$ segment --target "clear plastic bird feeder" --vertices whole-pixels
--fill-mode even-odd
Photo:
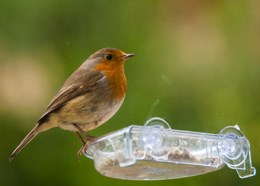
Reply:
[[[252,167],[250,145],[248,141],[238,126],[229,126],[222,129],[219,134],[215,134],[195,132],[171,129],[169,124],[161,118],[152,118],[143,126],[132,125],[128,127],[95,139],[89,145],[85,152],[86,156],[94,160],[95,167],[102,175],[115,178],[133,180],[154,180],[173,179],[193,176],[207,173],[221,169],[226,165],[230,168],[236,170],[240,178],[247,178],[256,174],[256,169]]]

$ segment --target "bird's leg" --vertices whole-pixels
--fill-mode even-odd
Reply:
[[[73,124],[77,129],[79,133],[85,136],[87,140],[91,140],[95,137],[89,135],[80,127],[76,124]],[[81,137],[80,137],[81,139],[83,138]]]
[[[80,149],[77,153],[77,156],[76,156],[79,161],[79,157],[81,156],[87,142],[84,140],[78,131],[76,131],[77,136],[79,137],[82,143],[82,147]]]
[[[85,145],[86,142],[82,137],[78,131],[76,131],[76,133],[79,138],[84,145]]]
[[[94,137],[89,135],[81,128],[76,124],[72,124],[77,128],[78,131],[76,131],[77,136],[78,136],[83,144],[79,151],[77,152],[77,156],[78,160],[80,155],[81,156],[83,152],[87,147],[89,143],[89,141],[91,141]],[[84,140],[82,136],[80,134],[84,135],[86,138],[86,140]]]

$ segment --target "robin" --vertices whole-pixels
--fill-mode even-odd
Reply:
[[[78,151],[78,156],[82,153],[88,141],[92,139],[86,132],[96,128],[108,121],[120,108],[125,98],[127,87],[127,82],[124,70],[124,62],[135,54],[127,54],[120,50],[115,48],[104,48],[99,50],[93,54],[67,79],[62,87],[55,97],[52,100],[48,106],[46,111],[37,122],[35,126],[26,136],[12,153],[9,159],[11,160],[38,134],[55,127],[59,127],[63,129],[75,132],[80,138],[83,143],[82,148]],[[86,140],[83,139],[82,135],[85,135]]]

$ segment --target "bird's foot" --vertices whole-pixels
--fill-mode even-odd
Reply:
[[[77,153],[77,157],[78,161],[80,157],[84,152],[85,146],[85,144],[88,144],[86,143],[84,144],[83,144]]]
[[[77,156],[76,156],[79,161],[80,156],[83,154],[85,154],[88,147],[91,141],[90,139],[89,141],[85,141],[77,153]]]
[[[82,146],[77,153],[77,156],[76,156],[79,161],[80,156],[83,154],[84,154],[85,150],[87,149],[89,144],[95,137],[87,135],[86,132],[84,136],[86,137],[86,139],[82,139],[84,138],[77,132],[76,133],[80,139],[82,143]]]
[[[79,137],[83,145],[82,146],[77,153],[77,158],[79,161],[79,157],[83,154],[84,154],[84,152],[87,148],[91,140],[92,141],[95,137],[89,135],[82,129],[76,124],[73,125],[77,128],[78,131],[76,131],[77,136]]]

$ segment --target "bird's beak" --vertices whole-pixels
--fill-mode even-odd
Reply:
[[[125,53],[124,58],[129,58],[135,56],[134,54],[126,54]]]

